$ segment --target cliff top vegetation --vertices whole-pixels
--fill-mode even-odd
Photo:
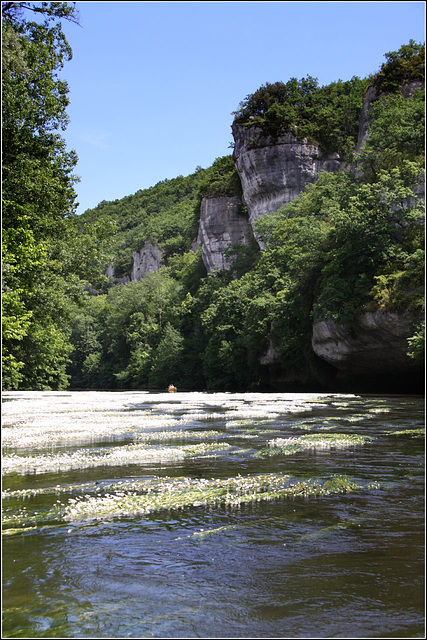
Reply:
[[[357,140],[360,113],[365,92],[369,84],[369,80],[356,77],[344,82],[340,80],[325,86],[320,86],[316,78],[308,76],[299,80],[292,78],[287,82],[266,83],[240,103],[240,108],[235,114],[234,122],[248,126],[259,126],[269,135],[276,137],[281,134],[289,132],[299,139],[307,138],[310,142],[319,144],[323,151],[327,153],[338,152],[343,158],[354,150]]]
[[[253,93],[246,96],[235,113],[234,122],[248,127],[253,126],[261,127],[266,134],[276,137],[289,131],[299,139],[306,138],[311,142],[318,144],[325,153],[337,152],[341,157],[346,158],[354,151],[357,142],[360,114],[365,93],[368,87],[373,84],[379,92],[399,92],[405,83],[416,79],[424,81],[425,45],[410,40],[409,44],[401,46],[398,51],[385,54],[387,60],[382,66],[379,72],[368,78],[361,79],[355,76],[350,80],[333,82],[328,85],[320,86],[317,79],[310,76],[300,79],[292,78],[286,82],[266,83]]]
[[[399,92],[404,85],[414,80],[418,80],[424,83],[425,79],[425,44],[417,43],[411,39],[407,45],[402,45],[398,51],[391,52],[384,54],[387,60],[381,67],[380,71],[375,75],[373,83],[379,92]]]

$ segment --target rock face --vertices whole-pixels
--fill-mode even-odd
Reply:
[[[364,100],[360,117],[359,124],[358,139],[356,147],[356,152],[360,152],[363,145],[366,141],[368,137],[369,128],[370,116],[372,109],[372,102],[379,97],[376,89],[374,86],[370,86],[365,93]]]
[[[230,268],[230,261],[226,254],[226,250],[236,244],[249,244],[253,237],[251,226],[247,217],[242,211],[242,200],[236,196],[215,196],[203,198],[201,205],[200,222],[197,244],[202,247],[202,258],[208,274],[215,270],[222,270]]]
[[[140,281],[147,273],[157,271],[163,264],[163,253],[159,248],[146,241],[143,247],[138,252],[133,252],[133,266],[131,274],[131,281]]]
[[[146,241],[144,245],[139,251],[133,252],[133,264],[130,276],[126,275],[119,277],[115,276],[114,272],[114,268],[112,264],[108,265],[105,275],[109,278],[114,278],[115,284],[125,284],[131,281],[139,281],[150,272],[157,271],[163,264],[163,253],[159,248]]]
[[[264,355],[262,355],[259,359],[259,363],[264,366],[277,364],[278,360],[278,355],[273,343],[272,339],[270,339],[269,347],[268,348]]]
[[[407,339],[414,334],[414,326],[420,319],[410,312],[396,313],[378,311],[365,313],[360,316],[353,333],[329,319],[314,324],[312,338],[313,358],[317,359],[315,364],[325,385],[333,387],[341,380],[344,384],[363,383],[364,378],[368,378],[373,389],[378,379],[403,376],[409,381],[416,368],[407,356],[408,346]],[[232,128],[235,142],[233,157],[242,184],[243,200],[247,207],[251,224],[264,215],[275,212],[282,206],[295,199],[309,183],[314,183],[320,171],[334,172],[347,168],[337,154],[324,155],[319,147],[304,140],[299,140],[289,133],[274,139],[263,133],[262,129],[256,126],[246,126],[235,123]],[[368,139],[372,102],[379,97],[376,89],[371,86],[366,93],[360,119],[357,152]],[[279,358],[271,343],[268,350],[259,360],[259,364],[268,369],[275,370],[274,376],[280,375]],[[417,89],[422,88],[422,84],[416,81],[403,87],[402,94],[407,98]],[[422,184],[416,190],[416,196],[422,197],[424,192]],[[258,243],[263,248],[261,239],[257,238]]]
[[[129,282],[130,282],[130,278],[128,275],[120,276],[115,276],[114,272],[114,268],[112,263],[110,263],[107,268],[105,273],[106,277],[115,279],[114,280],[115,284],[125,284]]]
[[[247,207],[251,224],[265,214],[276,212],[280,207],[296,198],[308,184],[315,181],[320,171],[336,171],[344,167],[337,152],[326,157],[317,145],[310,144],[305,140],[299,140],[289,133],[273,138],[264,134],[261,128],[256,126],[247,127],[235,123],[232,128],[235,144],[233,155],[237,171],[241,180],[243,191],[243,200]]]
[[[358,375],[389,374],[397,371],[401,373],[410,372],[415,368],[407,355],[408,347],[407,339],[414,334],[414,326],[422,318],[408,311],[399,313],[377,311],[363,313],[359,318],[354,331],[338,325],[331,319],[315,323],[313,327],[312,346],[314,353],[344,374]]]

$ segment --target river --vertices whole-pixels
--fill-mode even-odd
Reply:
[[[338,394],[232,393],[149,393],[145,392],[5,392],[3,396],[3,638],[424,638],[424,401],[421,397]]]

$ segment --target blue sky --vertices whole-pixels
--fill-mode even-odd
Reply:
[[[397,49],[411,39],[425,41],[425,2],[77,2],[81,27],[68,23],[63,27],[73,50],[73,60],[65,65],[62,76],[69,82],[71,104],[68,109],[70,125],[64,134],[68,147],[76,150],[79,160],[76,172],[82,180],[76,186],[80,213],[104,200],[114,200],[151,186],[164,179],[193,173],[197,166],[209,167],[216,158],[230,153],[232,113],[243,99],[263,84],[311,75],[324,84],[357,76],[364,77],[377,71],[385,60],[384,54]]]

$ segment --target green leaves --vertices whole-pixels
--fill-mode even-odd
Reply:
[[[415,362],[422,364],[425,358],[425,322],[422,322],[417,328],[413,336],[408,339],[408,356]]]
[[[407,45],[402,45],[398,51],[389,52],[385,55],[387,62],[383,64],[380,71],[376,76],[375,81],[375,85],[380,92],[395,92],[400,90],[404,84],[414,80],[418,80],[423,81],[425,76],[425,44],[417,43],[411,39]]]
[[[101,218],[115,221],[116,231],[112,236],[114,257],[113,264],[115,276],[130,275],[133,263],[133,252],[141,249],[147,241],[161,249],[167,262],[171,257],[181,255],[189,251],[191,244],[197,236],[201,196],[200,190],[205,181],[207,170],[201,169],[186,177],[180,176],[171,180],[165,180],[148,189],[141,190],[130,196],[111,202],[102,201],[97,207],[82,214],[78,221],[81,229]]]
[[[71,340],[75,348],[70,369],[73,386],[84,386],[89,383],[94,387],[136,387],[145,386],[164,387],[170,383],[170,376],[181,368],[180,356],[182,352],[183,338],[178,330],[181,314],[182,289],[179,284],[167,274],[167,270],[163,269],[146,276],[143,280],[111,288],[107,294],[90,297],[83,309],[75,308],[71,324],[72,330]]]
[[[339,81],[319,88],[317,79],[309,76],[300,80],[293,78],[286,83],[278,82],[273,84],[267,83],[250,95],[240,104],[240,108],[235,114],[235,122],[250,126],[254,125],[261,126],[266,133],[275,137],[288,131],[300,139],[307,138],[313,143],[319,144],[323,151],[327,153],[337,152],[344,158],[354,149],[357,140],[360,112],[368,82],[355,77],[346,82]]]
[[[69,382],[65,371],[73,348],[69,341],[70,330],[68,324],[71,300],[80,300],[85,297],[83,286],[89,281],[100,278],[108,252],[107,240],[113,229],[112,224],[101,221],[82,234],[73,221],[76,177],[72,174],[77,160],[75,152],[67,150],[64,141],[58,132],[67,126],[68,86],[58,75],[65,61],[71,59],[71,49],[62,32],[61,18],[76,21],[77,17],[74,7],[68,3],[3,3],[3,70],[2,81],[3,103],[3,280],[4,289],[3,310],[4,343],[3,380],[4,388],[64,388]],[[31,12],[44,18],[43,22],[30,20]]]
[[[240,196],[242,192],[241,182],[236,170],[232,156],[231,155],[217,158],[209,169],[205,171],[204,183],[202,185],[199,192],[199,197],[226,196]]]
[[[178,330],[173,327],[171,323],[167,323],[162,333],[162,337],[153,355],[152,364],[149,375],[149,380],[150,386],[157,388],[164,388],[169,383],[178,380],[181,372],[181,359],[183,354],[184,344],[184,339]]]
[[[380,97],[373,105],[370,121],[369,135],[360,153],[355,157],[364,173],[366,179],[372,181],[377,179],[380,171],[384,169],[390,169],[401,166],[405,160],[418,162],[421,170],[424,164],[425,124],[425,90],[415,90],[412,96],[405,98],[400,94],[393,94]]]

